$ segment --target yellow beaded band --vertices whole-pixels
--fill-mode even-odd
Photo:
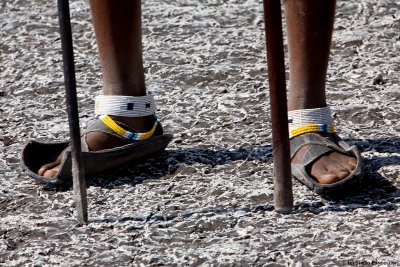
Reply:
[[[322,124],[309,124],[291,130],[289,134],[290,138],[291,138],[307,133],[317,133],[315,132],[324,133],[334,133],[334,125]]]
[[[289,132],[290,139],[291,138],[304,134],[309,133],[334,133],[334,123],[329,106],[319,108],[305,109],[293,110],[288,112]]]
[[[117,134],[124,138],[128,140],[134,141],[143,140],[150,138],[154,133],[157,127],[158,122],[155,118],[155,122],[151,130],[147,132],[143,133],[131,132],[124,129],[115,122],[110,116],[106,115],[105,115],[98,116],[102,122]]]

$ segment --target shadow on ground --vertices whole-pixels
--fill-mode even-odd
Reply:
[[[110,189],[126,184],[134,186],[148,179],[156,179],[165,178],[176,173],[180,166],[184,165],[191,166],[195,164],[204,164],[212,168],[217,165],[222,165],[241,160],[264,162],[272,161],[272,149],[270,145],[253,148],[244,148],[233,150],[213,150],[200,148],[168,150],[153,157],[99,176],[89,178],[87,182],[88,186],[98,186]],[[333,196],[324,196],[324,201],[303,202],[295,205],[294,213],[312,212],[316,214],[327,211],[342,212],[348,212],[360,208],[366,208],[372,210],[393,210],[398,209],[396,203],[400,203],[400,189],[378,172],[384,166],[400,164],[400,156],[375,156],[369,159],[364,159],[364,177],[361,184],[357,187]],[[356,145],[363,151],[375,151],[381,153],[400,153],[400,138],[381,138],[379,139],[347,139],[348,143]],[[267,204],[250,207],[215,209],[207,209],[176,215],[182,217],[189,217],[194,214],[205,213],[221,214],[225,213],[266,211],[273,210],[273,205]],[[136,220],[140,221],[159,220],[170,220],[175,217],[168,216],[150,215],[143,217],[130,217],[115,219],[103,219],[107,221],[120,220]],[[70,185],[60,187],[45,187],[44,190],[71,190]]]

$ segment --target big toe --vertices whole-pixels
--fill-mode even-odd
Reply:
[[[47,164],[46,164],[41,167],[38,171],[38,175],[41,176],[49,177],[53,177],[57,174],[58,170],[58,168],[56,168],[59,164],[55,162]],[[55,174],[54,172],[55,170]]]
[[[319,175],[315,175],[313,176],[317,179],[318,183],[323,184],[331,184],[336,182],[340,180],[338,178],[335,174],[326,172],[327,173],[320,173]]]
[[[328,171],[324,172],[320,172],[319,174],[314,175],[314,176],[320,184],[331,184],[339,181],[344,179],[350,175],[351,173],[350,171],[346,170],[337,170],[330,172]]]
[[[44,172],[43,176],[45,177],[52,178],[56,176],[58,172],[59,168],[57,167],[52,169],[51,169]]]

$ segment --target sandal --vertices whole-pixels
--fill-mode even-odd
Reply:
[[[348,145],[347,143],[340,139],[340,137],[334,133],[326,137],[320,135],[315,133],[306,133],[295,137],[290,140],[291,159],[303,146],[310,146],[301,163],[291,163],[292,176],[308,187],[316,193],[321,194],[325,194],[337,192],[341,190],[355,185],[362,179],[362,159],[359,151],[357,147]],[[321,184],[311,177],[307,171],[314,162],[322,156],[333,151],[355,158],[356,158],[357,162],[356,168],[349,176],[342,180],[331,184]]]
[[[172,139],[172,135],[164,134],[162,127],[154,115],[156,109],[153,94],[148,94],[150,95],[137,97],[129,96],[117,96],[106,95],[96,97],[95,113],[100,116],[98,120],[91,124],[81,137],[83,165],[87,176],[91,176],[130,162],[142,159],[155,153],[163,151]],[[47,143],[34,141],[30,141],[23,147],[21,162],[22,169],[31,177],[43,183],[56,184],[60,184],[72,180],[71,165],[71,152],[65,150],[59,170],[55,177],[44,177],[37,174],[40,167],[50,162],[52,162],[69,146],[69,142],[59,142]],[[122,140],[126,145],[99,151],[90,151],[86,142],[86,135],[90,132],[102,132]],[[114,121],[109,115],[132,117],[139,117],[153,115],[155,119],[153,127],[148,133],[137,133],[129,127],[121,122]]]
[[[293,110],[288,112],[289,130],[290,142],[291,160],[299,150],[305,146],[309,147],[304,157],[300,163],[291,163],[292,175],[298,180],[307,186],[316,193],[321,194],[331,193],[352,185],[361,179],[362,159],[359,151],[356,146],[351,146],[346,143],[335,133],[334,124],[330,108],[328,106],[319,108]],[[320,184],[309,174],[310,166],[322,156],[334,151],[355,158],[357,162],[355,170],[346,178],[337,182],[330,184]]]
[[[91,176],[136,160],[140,160],[153,154],[164,150],[172,139],[172,135],[164,134],[160,123],[157,120],[154,132],[151,137],[144,140],[136,141],[128,141],[117,134],[113,131],[100,120],[98,120],[89,126],[82,136],[81,140],[82,146],[82,158],[86,176]],[[33,141],[29,141],[25,146],[22,153],[22,158],[21,162],[22,168],[29,176],[43,183],[60,184],[72,180],[71,165],[71,152],[67,151],[64,153],[60,168],[55,177],[44,177],[37,174],[40,167],[47,163],[51,162],[61,154],[64,149],[68,147],[69,142],[58,142],[48,143]],[[126,145],[114,148],[97,151],[89,151],[86,141],[86,134],[90,132],[102,132],[125,141]],[[129,128],[118,121],[117,124],[128,130]]]

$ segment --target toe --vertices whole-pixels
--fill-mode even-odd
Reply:
[[[319,174],[317,179],[318,183],[323,184],[331,184],[337,182],[338,180],[337,176],[335,174],[327,172]]]
[[[346,178],[351,175],[352,171],[355,169],[357,161],[353,158],[337,153],[333,153],[321,158],[314,163],[311,169],[311,175],[321,184],[331,184],[337,182]]]
[[[350,172],[346,169],[347,170],[337,171],[335,172],[336,180],[339,181],[344,179],[348,177],[351,173],[352,172]]]
[[[354,171],[356,169],[357,163],[357,159],[353,158],[349,158],[348,162],[347,163],[347,167],[350,172]]]
[[[44,175],[48,170],[52,169],[58,165],[60,165],[56,162],[51,162],[53,163],[46,164],[41,167],[38,171],[38,175],[40,176],[44,176]]]
[[[340,164],[342,163],[338,163],[336,164],[331,164],[329,167],[329,173],[333,174],[336,178],[336,181],[334,182],[341,180],[345,178],[351,174],[351,170],[350,172],[347,165]]]
[[[356,166],[356,159],[349,157],[345,156],[348,158],[346,159],[340,159],[331,163],[328,168],[329,172],[333,174],[337,177],[337,181],[342,180],[346,178],[351,175],[351,174],[354,170]]]
[[[318,183],[323,184],[328,184],[333,183],[337,181],[337,179],[336,175],[328,170],[325,165],[315,164],[314,164],[311,169],[311,175]]]
[[[52,178],[56,176],[59,170],[59,168],[57,167],[55,168],[53,168],[44,172],[43,176],[45,177]]]
[[[313,176],[316,177],[317,177],[317,181],[321,184],[331,184],[339,181],[344,179],[350,175],[350,172],[347,170],[341,171],[337,170],[331,171],[326,170],[328,171],[318,173],[317,176]]]

